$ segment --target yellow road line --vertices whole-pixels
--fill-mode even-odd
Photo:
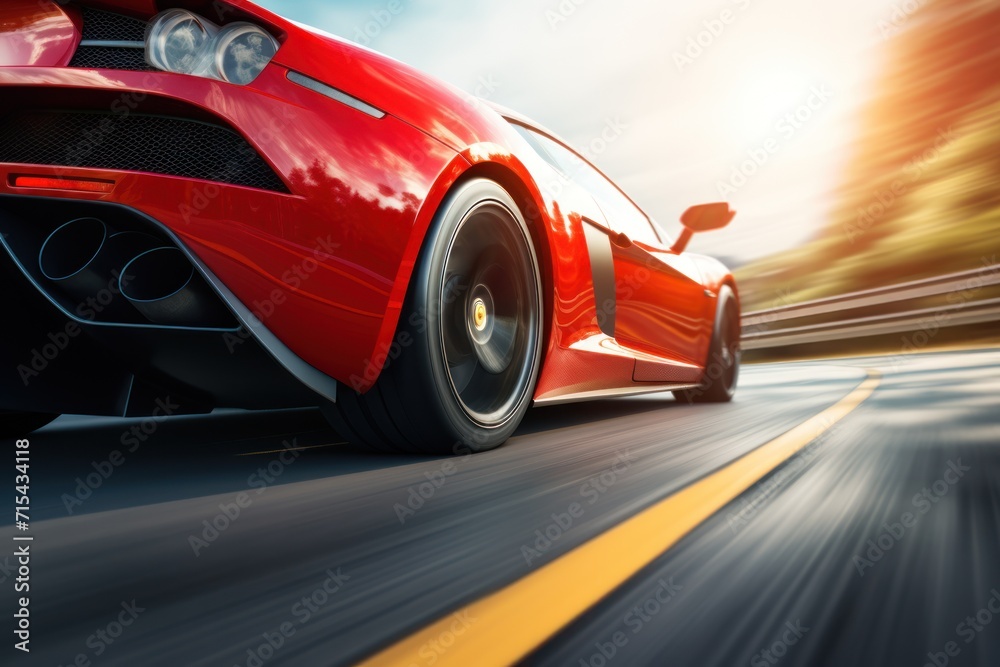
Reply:
[[[658,503],[506,587],[428,625],[363,662],[364,666],[426,665],[430,647],[434,645],[435,667],[509,665],[521,660],[678,542],[678,541],[844,417],[866,400],[880,383],[881,375],[871,370],[867,379],[846,397],[828,409],[718,471]]]

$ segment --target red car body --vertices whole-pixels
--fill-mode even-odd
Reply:
[[[280,180],[281,191],[140,171],[48,164],[0,163],[0,194],[5,199],[117,204],[159,223],[209,276],[244,308],[237,317],[250,336],[311,390],[332,399],[327,378],[364,393],[399,347],[395,334],[414,267],[435,212],[454,185],[475,175],[495,180],[511,194],[531,222],[544,284],[544,350],[535,403],[695,386],[704,376],[721,287],[737,288],[728,270],[714,259],[670,250],[671,243],[616,245],[619,234],[588,194],[569,184],[556,193],[547,166],[510,124],[522,121],[406,65],[353,44],[300,26],[248,2],[113,0],[66,4],[35,0],[7,0],[0,9],[0,91],[8,112],[57,108],[178,117],[221,125],[238,133]],[[147,20],[167,5],[191,9],[219,23],[244,19],[264,27],[281,42],[277,55],[256,80],[245,86],[180,74],[69,66],[82,40],[82,5]],[[75,400],[72,392],[42,398],[25,385],[24,370],[48,341],[43,330],[7,346],[1,409],[138,415],[146,411],[130,399],[109,401]],[[597,285],[588,236],[595,228],[612,242],[613,285]],[[290,71],[304,74],[384,112],[382,117],[361,112],[289,80]],[[284,401],[249,400],[221,389],[205,392],[204,406],[262,407]],[[170,388],[172,381],[198,395],[195,379],[174,377],[165,364],[150,386]],[[616,301],[614,331],[601,330],[600,292]],[[136,361],[157,356],[153,342],[130,356],[126,371],[140,377]],[[60,377],[84,394],[90,379]]]

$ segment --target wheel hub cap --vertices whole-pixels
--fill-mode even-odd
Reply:
[[[476,298],[473,303],[471,316],[472,328],[474,331],[473,336],[480,335],[488,331],[490,323],[490,312],[483,298]]]
[[[469,301],[467,328],[474,351],[479,361],[488,372],[498,374],[506,370],[511,364],[514,354],[515,321],[497,316],[493,297],[489,288],[484,284],[480,283],[472,290]]]

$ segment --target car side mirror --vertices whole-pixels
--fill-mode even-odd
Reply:
[[[730,209],[729,203],[724,202],[692,206],[680,217],[684,228],[679,238],[671,249],[672,252],[681,253],[686,248],[694,234],[721,229],[725,227],[734,219],[736,212]]]

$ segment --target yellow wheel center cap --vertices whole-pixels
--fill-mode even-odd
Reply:
[[[473,305],[473,321],[475,328],[479,331],[483,331],[487,325],[488,314],[485,302],[481,299],[476,299]]]

